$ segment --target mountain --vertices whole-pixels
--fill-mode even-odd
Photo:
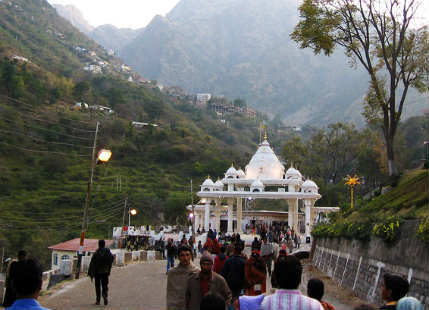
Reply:
[[[69,21],[72,25],[104,47],[105,49],[114,51],[116,55],[119,55],[121,49],[135,39],[145,28],[136,29],[136,30],[129,28],[118,28],[112,25],[108,24],[95,27],[91,26],[88,21],[84,18],[83,14],[79,9],[72,5],[53,4],[52,6],[54,7],[59,15]]]
[[[119,56],[122,48],[132,42],[145,28],[136,29],[136,30],[129,28],[118,28],[112,25],[107,24],[99,26],[94,29],[87,35],[103,46],[107,49],[111,49]]]
[[[125,196],[129,204],[140,211],[133,221],[135,225],[162,223],[186,224],[187,213],[184,207],[191,202],[190,179],[194,182],[194,193],[207,175],[221,176],[232,163],[243,166],[257,146],[258,136],[257,128],[262,118],[249,119],[241,115],[231,115],[222,124],[214,112],[198,108],[182,99],[166,94],[153,84],[137,80],[138,76],[129,70],[116,58],[108,55],[106,50],[75,28],[44,0],[0,1],[0,246],[4,247],[6,256],[12,256],[20,249],[25,249],[33,256],[40,258],[45,266],[50,266],[49,245],[79,236],[90,168],[93,145],[111,150],[113,155],[107,164],[96,163],[90,201],[87,238],[105,238],[111,236],[112,226],[121,226]],[[96,122],[100,124],[96,135]]]
[[[271,114],[279,116],[291,125],[306,124],[321,125],[336,121],[353,121],[362,125],[361,104],[367,88],[368,80],[367,76],[363,71],[350,68],[346,57],[340,49],[330,57],[320,55],[316,56],[309,50],[300,50],[289,36],[298,20],[297,0],[274,0],[270,1],[250,0],[181,0],[166,17],[156,16],[136,39],[120,51],[121,58],[138,72],[149,79],[154,79],[165,85],[179,85],[194,93],[212,93],[232,98],[240,97],[245,99],[254,107]],[[410,100],[409,115],[420,112],[424,101],[421,96],[415,96],[418,100]]]
[[[79,9],[72,5],[53,4],[52,6],[57,10],[58,14],[69,21],[75,27],[83,32],[83,33],[88,34],[94,29],[85,19],[83,15]]]

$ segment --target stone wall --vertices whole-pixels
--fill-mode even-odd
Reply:
[[[382,277],[384,273],[394,273],[402,276],[410,281],[410,291],[408,295],[416,297],[425,304],[425,310],[429,310],[429,246],[416,238],[416,232],[419,222],[408,221],[401,228],[401,239],[394,244],[388,245],[382,240],[375,238],[369,242],[364,243],[356,240],[348,240],[341,238],[334,238],[316,239],[312,255],[313,266],[325,272],[342,286],[352,289],[359,297],[378,305],[382,305],[381,292]]]

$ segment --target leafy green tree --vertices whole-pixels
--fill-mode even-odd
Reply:
[[[398,171],[395,164],[394,145],[394,139],[402,113],[408,91],[410,87],[423,91],[427,90],[424,79],[427,72],[429,55],[429,41],[427,28],[412,29],[411,25],[419,5],[418,0],[401,1],[393,0],[304,0],[299,9],[302,19],[296,26],[291,36],[303,48],[311,48],[317,54],[323,51],[327,55],[332,54],[336,46],[343,47],[353,66],[359,63],[366,70],[370,78],[369,97],[365,104],[370,106],[371,113],[366,113],[365,117],[379,120],[386,144],[389,170],[389,175],[397,175]]]
[[[86,81],[81,81],[76,84],[73,89],[73,94],[75,98],[79,100],[83,99],[90,89],[90,84]]]

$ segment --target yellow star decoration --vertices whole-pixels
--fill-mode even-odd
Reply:
[[[360,182],[359,178],[356,174],[352,177],[349,175],[347,175],[345,184],[349,186],[353,187],[359,184],[360,184]]]

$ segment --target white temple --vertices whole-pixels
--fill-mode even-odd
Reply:
[[[315,213],[315,202],[322,197],[318,192],[318,186],[312,181],[308,179],[304,181],[302,175],[297,169],[290,167],[286,172],[284,167],[270,146],[265,136],[257,151],[253,156],[244,171],[240,169],[236,170],[233,165],[227,170],[223,179],[214,182],[208,177],[203,183],[200,190],[197,194],[201,199],[200,203],[194,207],[195,214],[194,227],[202,225],[207,232],[212,212],[214,216],[214,228],[220,232],[220,220],[222,212],[227,211],[227,233],[233,233],[233,218],[236,219],[237,232],[242,233],[243,199],[286,199],[288,206],[288,226],[298,232],[298,206],[301,199],[304,210],[305,224],[305,236],[310,238],[311,227],[314,221]]]

